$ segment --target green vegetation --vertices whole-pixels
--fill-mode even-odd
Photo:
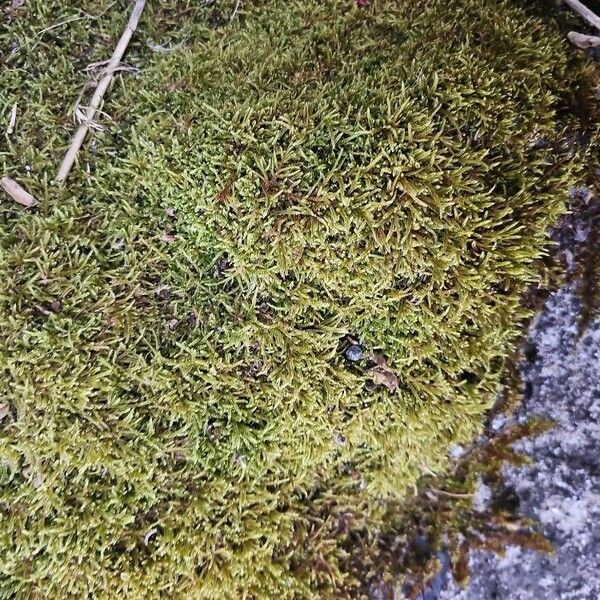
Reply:
[[[125,22],[125,3],[81,1],[89,16],[37,35],[40,30],[80,12],[59,0],[32,0],[12,10],[1,33],[2,48],[19,48],[5,60],[0,77],[0,114],[4,120],[18,103],[17,128],[0,145],[0,173],[18,178],[41,202],[32,213],[2,198],[0,276],[1,401],[10,411],[0,422],[0,598],[295,598],[360,596],[370,578],[390,567],[369,560],[368,551],[425,472],[443,470],[450,445],[472,441],[499,389],[505,363],[528,313],[519,297],[538,276],[549,228],[563,211],[568,187],[577,181],[582,151],[576,147],[568,102],[582,75],[559,33],[509,4],[490,0],[374,1],[359,9],[351,0],[246,2],[242,13],[229,23],[233,3],[151,2],[127,58],[142,71],[120,77],[108,96],[106,131],[93,137],[64,190],[51,183],[73,128],[67,116],[85,81],[81,68],[107,57]],[[160,44],[185,40],[181,50],[154,54],[143,43],[148,36]],[[343,354],[353,337],[365,348],[365,358],[351,363]],[[369,351],[387,365],[373,386]]]

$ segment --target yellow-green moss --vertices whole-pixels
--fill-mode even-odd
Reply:
[[[73,128],[65,116],[84,80],[77,69],[107,56],[124,23],[126,3],[82,2],[89,13],[103,17],[71,22],[38,36],[34,33],[73,14],[64,2],[39,0],[14,11],[0,39],[20,46],[0,73],[0,115],[18,103],[17,132],[0,146],[1,171],[24,182],[41,200],[34,214],[2,201],[1,394],[11,413],[0,423],[0,592],[4,597],[205,598],[337,597],[357,589],[356,574],[347,570],[348,548],[320,535],[314,523],[330,526],[347,508],[363,515],[358,526],[377,527],[386,517],[382,499],[405,497],[425,470],[442,468],[450,445],[472,440],[497,392],[505,358],[527,313],[518,298],[536,276],[536,261],[546,247],[546,231],[563,209],[568,186],[575,182],[579,161],[564,107],[579,72],[559,34],[509,5],[488,0],[374,1],[360,10],[352,0],[248,2],[233,22],[225,20],[234,3],[151,2],[128,59],[143,70],[116,82],[105,109],[115,118],[86,148],[66,190],[49,184]],[[352,364],[342,355],[349,335],[383,355],[399,379],[399,390],[366,389],[368,360]],[[186,40],[180,51],[156,56],[142,45],[148,34],[158,42]]]

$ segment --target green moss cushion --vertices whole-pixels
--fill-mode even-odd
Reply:
[[[27,183],[41,201],[37,212],[27,213],[3,197],[0,326],[1,401],[9,411],[0,423],[0,596],[27,598],[293,598],[353,595],[353,576],[342,567],[347,551],[311,532],[348,510],[360,510],[368,524],[378,523],[383,498],[404,498],[424,471],[442,469],[450,446],[473,439],[498,391],[504,362],[526,314],[519,297],[536,275],[537,263],[578,165],[563,132],[565,97],[577,74],[559,34],[508,5],[489,0],[375,1],[360,9],[351,0],[247,2],[231,24],[202,3],[150,3],[129,57],[144,70],[114,85],[105,108],[115,119],[87,148],[64,191],[49,184],[73,126],[64,118],[84,79],[77,70],[93,59],[90,48],[105,58],[124,24],[124,12],[112,7],[105,17],[56,29],[36,47],[32,33],[64,17],[60,2],[28,3],[1,40],[20,39],[23,46],[1,74],[4,115],[18,99],[22,124],[0,155],[5,172]],[[140,43],[165,21],[186,42],[178,51],[154,56]],[[349,343],[360,344],[364,354],[357,362],[344,356]],[[102,44],[94,36],[95,28],[106,28]]]

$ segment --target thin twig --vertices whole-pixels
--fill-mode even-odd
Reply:
[[[84,123],[91,129],[102,132],[106,130],[106,128],[98,122],[89,120],[85,111],[89,110],[89,106],[85,106],[78,104],[75,109],[74,114],[74,118],[75,122],[79,125]],[[104,111],[97,108],[96,113],[112,121],[112,118]]]
[[[600,31],[600,17],[584,5],[578,0],[564,0],[565,4],[567,4],[570,8],[581,16],[585,20],[591,25]]]
[[[236,0],[236,3],[233,11],[231,15],[229,20],[232,21],[235,17],[236,16],[241,4],[241,0]]]
[[[111,82],[114,74],[136,29],[145,5],[146,0],[137,0],[132,12],[128,23],[115,49],[106,69],[106,73],[100,81],[93,95],[89,106],[85,114],[87,120],[82,123],[76,133],[60,167],[57,177],[57,182],[64,182],[68,175],[75,161],[80,148],[89,130],[89,123],[93,121],[94,117]]]
[[[106,128],[94,120],[89,120],[83,110],[91,110],[89,105],[83,105],[82,101],[88,89],[96,87],[101,79],[110,73],[123,72],[137,73],[140,70],[135,67],[123,64],[109,71],[108,65],[110,61],[106,60],[98,63],[92,63],[86,67],[86,71],[91,79],[85,85],[74,105],[73,113],[74,121],[78,126],[84,123],[88,124],[90,128],[99,131],[104,131]],[[95,111],[96,115],[100,115],[112,121],[111,116],[106,112],[98,108]]]
[[[433,487],[429,489],[435,493],[435,494],[442,495],[454,498],[471,498],[475,495],[472,493],[455,493],[449,492],[435,488],[434,489]]]
[[[139,72],[138,68],[132,65],[120,64],[111,70],[109,66],[111,59],[103,61],[88,64],[85,68],[86,73],[87,73],[94,78],[96,84],[99,80],[110,72],[125,71],[135,73]]]

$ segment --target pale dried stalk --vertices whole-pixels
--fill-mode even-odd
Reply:
[[[38,202],[34,197],[15,181],[8,177],[3,177],[0,181],[2,187],[13,200],[22,205],[28,208],[36,206]]]
[[[17,102],[15,102],[12,108],[9,119],[9,123],[6,132],[9,137],[14,132],[16,124],[17,114]]]
[[[145,5],[146,0],[137,0],[132,12],[128,23],[115,49],[106,69],[106,73],[99,82],[93,95],[90,104],[85,113],[86,119],[79,127],[63,160],[56,178],[58,182],[64,182],[68,175],[75,161],[80,148],[88,132],[95,115],[101,104],[103,97],[109,86],[130,41],[136,29]]]
[[[567,34],[567,36],[570,42],[576,47],[582,50],[593,48],[600,47],[600,37],[582,34],[577,32],[572,31]]]
[[[474,493],[454,493],[432,487],[431,490],[434,494],[441,495],[453,498],[470,498],[474,497]]]
[[[600,31],[600,17],[584,5],[578,0],[564,0],[565,4],[567,4],[570,8],[581,16],[585,20],[591,25]]]
[[[236,0],[236,5],[235,3],[234,9],[230,17],[230,21],[232,21],[235,17],[237,14],[241,4],[241,0]]]

